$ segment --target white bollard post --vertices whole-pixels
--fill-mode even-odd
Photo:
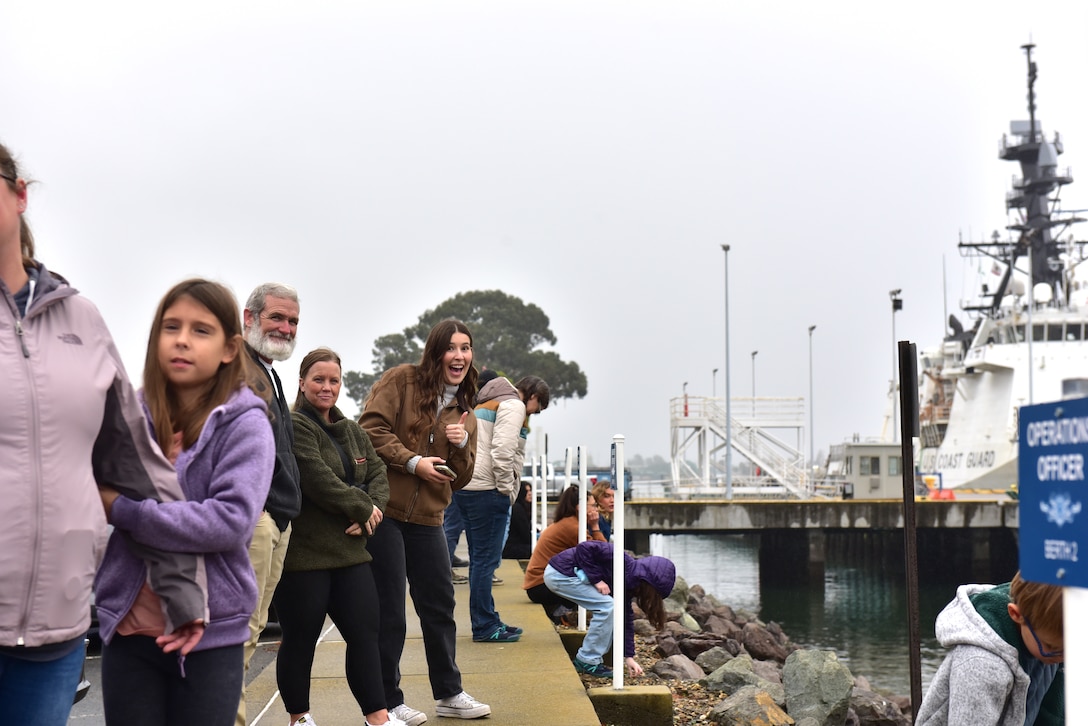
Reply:
[[[542,531],[547,526],[548,514],[548,506],[547,491],[548,487],[547,476],[547,459],[546,454],[539,454],[539,467],[540,473],[539,480],[539,502],[540,500],[539,514],[538,531]]]
[[[531,550],[535,550],[536,545],[540,535],[539,523],[537,511],[538,507],[538,493],[539,485],[535,485],[530,499],[531,507],[530,515],[531,527]],[[530,458],[531,482],[537,482],[537,471],[535,458]]]
[[[618,434],[613,437],[612,450],[612,481],[616,488],[612,532],[612,541],[614,546],[613,575],[614,621],[613,626],[613,690],[622,690],[624,675],[624,638],[626,603],[623,499],[624,483],[624,435]]]
[[[578,542],[586,541],[587,531],[587,499],[589,494],[587,485],[588,481],[587,468],[588,450],[583,446],[578,446],[579,485]],[[578,629],[585,632],[587,625],[587,614],[585,608],[578,607]]]
[[[1088,666],[1085,661],[1088,650],[1088,623],[1079,615],[1088,611],[1088,589],[1077,587],[1063,587],[1063,617],[1065,664],[1065,695],[1066,723],[1073,724],[1085,723],[1088,716],[1088,676]],[[1082,641],[1086,647],[1084,652],[1079,651]]]

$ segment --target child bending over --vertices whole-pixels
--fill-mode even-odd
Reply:
[[[959,587],[955,599],[936,617],[936,635],[942,645],[950,649],[931,683],[918,712],[916,726],[933,726],[967,724],[974,726],[1038,726],[1064,724],[1064,673],[1062,591],[1060,587],[1025,581],[1018,572],[1010,583],[999,585],[964,585]]]

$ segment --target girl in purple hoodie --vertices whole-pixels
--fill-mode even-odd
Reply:
[[[153,321],[145,363],[143,399],[153,433],[161,449],[175,465],[185,501],[133,500],[105,487],[100,490],[107,515],[116,528],[96,580],[96,601],[103,641],[102,670],[104,710],[107,724],[233,725],[243,681],[243,645],[249,635],[248,621],[257,599],[255,579],[248,555],[248,542],[269,490],[274,460],[274,442],[267,412],[267,389],[251,371],[249,357],[243,353],[239,312],[231,291],[216,283],[194,278],[174,286],[161,301]],[[161,596],[149,587],[145,562],[135,551],[141,545],[202,555],[208,591],[208,618],[164,636]]]
[[[589,610],[593,615],[582,644],[573,661],[578,672],[609,679],[614,673],[603,661],[603,656],[612,645],[614,612],[615,606],[612,594],[613,576],[613,543],[589,539],[552,557],[544,572],[544,583],[553,592]],[[626,669],[633,675],[641,675],[644,671],[634,658],[635,654],[632,601],[636,600],[652,624],[659,629],[663,627],[665,619],[663,599],[673,592],[676,576],[674,563],[664,557],[652,556],[636,558],[624,552],[625,634],[624,652]]]

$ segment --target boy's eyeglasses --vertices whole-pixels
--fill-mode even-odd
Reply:
[[[1024,622],[1035,641],[1040,655],[1047,658],[1058,657],[1062,657],[1064,653],[1064,649],[1060,648],[1054,651],[1047,651],[1044,647],[1042,642],[1032,626],[1028,618],[1025,615]]]

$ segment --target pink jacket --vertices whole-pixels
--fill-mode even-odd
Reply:
[[[41,266],[31,275],[38,279],[26,316],[20,319],[12,293],[0,282],[0,492],[5,524],[0,529],[0,646],[34,647],[74,639],[88,630],[91,586],[108,538],[107,525],[95,482],[100,481],[142,498],[175,499],[182,497],[175,473],[151,439],[137,399],[109,333],[97,309],[60,278]],[[170,555],[167,571],[158,574],[181,587],[182,596],[168,604],[176,625],[207,614],[203,558],[186,555]]]

